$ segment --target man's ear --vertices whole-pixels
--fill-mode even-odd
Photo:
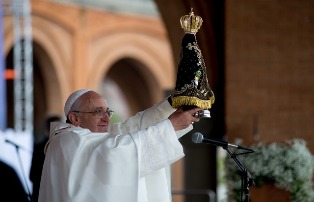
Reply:
[[[70,114],[68,116],[69,121],[75,126],[77,126],[75,127],[79,126],[79,122],[78,118],[76,114],[72,112],[70,112]]]

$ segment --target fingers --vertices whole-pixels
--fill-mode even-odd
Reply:
[[[192,122],[198,122],[200,120],[199,117],[195,116],[196,113],[204,109],[200,108],[194,108],[192,109],[191,109],[187,111],[194,119],[193,118],[194,121]]]
[[[179,130],[186,128],[195,122],[201,121],[200,120],[200,118],[193,115],[199,111],[204,110],[200,108],[195,108],[184,111],[181,106],[171,115],[169,116],[169,120],[170,120],[173,126],[176,131]]]
[[[199,117],[195,117],[194,114],[199,111],[203,109],[199,108],[195,108],[191,109],[184,112],[188,114],[187,120],[188,118],[189,123],[192,124],[195,122],[199,122],[200,120],[200,118]]]
[[[193,124],[195,122],[199,122],[200,120],[200,118],[193,117],[191,120],[191,124]]]

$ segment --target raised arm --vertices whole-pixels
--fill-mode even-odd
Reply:
[[[143,111],[137,113],[136,115],[131,117],[125,121],[126,122],[113,124],[109,127],[110,134],[122,134],[139,131],[148,127],[156,124],[166,119],[175,111],[176,111],[169,103],[167,99],[166,99],[161,102]]]

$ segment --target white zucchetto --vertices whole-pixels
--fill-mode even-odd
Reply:
[[[72,107],[76,100],[84,94],[90,91],[93,91],[89,89],[80,89],[82,90],[78,90],[72,93],[68,98],[65,104],[64,109],[65,116],[67,117]]]

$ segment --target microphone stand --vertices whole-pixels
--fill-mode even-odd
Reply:
[[[247,169],[244,166],[239,160],[237,157],[237,155],[253,153],[254,151],[250,149],[244,149],[248,151],[247,152],[239,153],[240,154],[232,153],[228,147],[229,146],[226,146],[221,148],[225,149],[236,164],[239,169],[241,172],[242,185],[241,190],[241,201],[242,199],[242,194],[244,191],[245,195],[245,202],[249,202],[249,187],[253,185],[254,185],[254,181]]]
[[[10,143],[14,146],[15,146],[18,158],[19,164],[21,168],[22,173],[26,187],[27,191],[28,200],[31,202],[33,202],[33,199],[28,185],[25,174],[22,161],[20,156],[19,149],[20,146],[8,140],[6,142]]]

